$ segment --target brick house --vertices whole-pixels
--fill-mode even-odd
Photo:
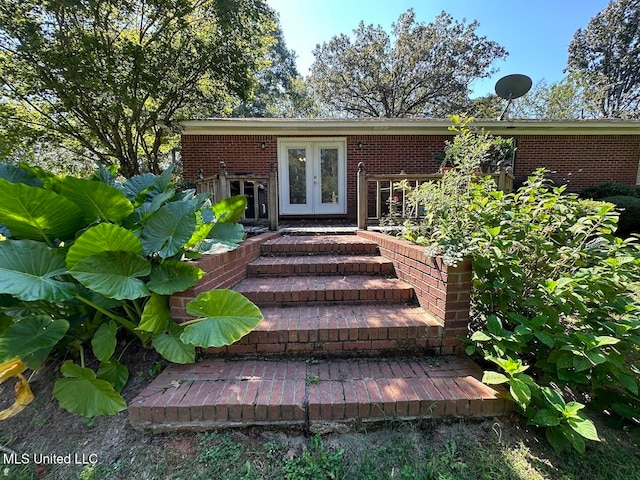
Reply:
[[[436,173],[440,163],[434,158],[444,150],[445,143],[451,136],[449,120],[402,119],[377,119],[213,119],[184,121],[181,142],[184,177],[187,181],[218,174],[220,162],[224,161],[229,175],[238,174],[268,176],[272,168],[277,169],[279,213],[280,218],[325,217],[355,219],[357,211],[356,189],[358,166],[363,161],[368,174],[415,174]],[[517,146],[514,162],[515,185],[519,184],[536,168],[545,167],[553,172],[552,176],[557,183],[567,184],[569,192],[578,192],[587,187],[607,181],[636,185],[640,184],[640,121],[612,120],[557,121],[529,120],[506,121],[478,120],[474,124],[495,135],[514,138]]]

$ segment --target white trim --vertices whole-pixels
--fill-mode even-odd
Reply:
[[[277,142],[278,153],[279,197],[280,215],[341,215],[347,213],[346,163],[346,137],[325,138],[303,137],[299,138],[279,138]],[[320,149],[335,146],[338,150],[338,183],[337,202],[333,204],[322,204],[321,199],[321,190],[319,181],[320,173]],[[287,154],[288,148],[304,148],[308,159],[305,170],[306,198],[306,204],[289,204],[290,187],[289,178],[289,159]]]
[[[381,119],[377,118],[357,119],[268,119],[261,118],[230,119],[219,119],[187,120],[180,123],[183,135],[281,135],[286,136],[343,135],[369,134],[374,135],[395,135],[404,134],[427,135],[452,135],[448,129],[453,123],[447,119]],[[504,121],[477,119],[473,124],[494,134],[506,135],[640,135],[640,120],[524,120]]]

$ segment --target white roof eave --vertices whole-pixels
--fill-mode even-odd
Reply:
[[[213,119],[189,120],[180,122],[183,135],[398,135],[402,134],[423,135],[452,135],[448,129],[452,124],[451,120],[443,119],[291,119],[257,118],[230,119]],[[473,125],[497,135],[640,135],[640,120],[491,120],[479,119],[474,121]]]

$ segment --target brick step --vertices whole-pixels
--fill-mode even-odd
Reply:
[[[215,355],[307,355],[329,357],[422,354],[428,351],[438,352],[442,341],[442,326],[438,320],[421,307],[400,305],[329,305],[307,306],[303,305],[285,308],[262,308],[264,319],[254,330],[234,344],[224,347],[207,349],[207,353]]]
[[[276,425],[297,426],[313,430],[330,422],[345,423],[449,417],[479,417],[500,415],[511,411],[511,404],[503,398],[503,393],[483,384],[479,380],[482,370],[467,357],[433,357],[425,358],[327,360],[310,363],[303,360],[246,360],[212,359],[190,365],[170,365],[129,404],[129,420],[134,427],[163,431],[184,429],[199,430],[252,425]]]
[[[385,278],[359,275],[341,276],[315,276],[273,277],[249,277],[236,284],[232,289],[244,295],[260,307],[267,307],[284,306],[292,304],[311,304],[340,302],[355,303],[405,303],[414,301],[415,296],[414,291],[410,284],[395,278]]]
[[[324,255],[310,256],[298,256],[260,257],[248,264],[248,276],[255,276],[263,275],[268,276],[313,275],[349,275],[353,274],[370,275],[385,275],[389,276],[394,274],[393,262],[379,255],[374,256],[368,255]]]
[[[378,247],[377,243],[363,238],[356,235],[335,235],[305,236],[285,235],[266,242],[261,246],[261,251],[263,255],[333,255],[337,254],[350,255],[378,255]]]

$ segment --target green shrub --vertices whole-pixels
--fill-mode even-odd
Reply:
[[[493,137],[483,131],[479,132],[470,127],[472,119],[458,116],[450,116],[454,123],[449,129],[457,134],[447,145],[445,155],[452,168],[444,172],[440,181],[423,183],[412,191],[406,182],[399,182],[394,188],[409,192],[406,199],[409,206],[409,218],[424,207],[424,215],[419,223],[409,220],[403,224],[402,236],[410,241],[427,246],[427,251],[430,256],[442,255],[446,264],[452,265],[469,254],[470,245],[467,241],[474,233],[477,227],[477,212],[466,208],[460,207],[470,204],[479,191],[488,192],[495,190],[495,182],[489,177],[480,177],[475,174],[481,170],[481,166],[490,159],[493,151],[510,142],[500,137]],[[388,218],[383,223],[393,224],[393,218]]]
[[[632,233],[640,233],[640,199],[632,196],[611,196],[603,199],[604,201],[612,203],[621,211],[620,217],[618,223],[618,227],[617,234],[621,236],[627,236]]]
[[[472,296],[473,332],[468,341],[468,354],[478,353],[497,366],[499,371],[486,371],[484,381],[490,384],[506,384],[517,409],[534,425],[544,428],[549,441],[558,451],[570,445],[580,452],[585,452],[585,439],[598,440],[595,428],[584,412],[584,404],[562,398],[567,393],[588,400],[589,406],[624,419],[637,427],[640,422],[639,371],[635,361],[640,343],[640,308],[637,291],[640,280],[640,248],[635,238],[624,240],[614,236],[618,217],[611,203],[580,200],[577,196],[565,194],[565,187],[551,187],[544,170],[538,170],[518,191],[507,194],[496,190],[493,182],[474,182],[469,178],[443,178],[441,183],[415,190],[413,202],[424,204],[427,210],[425,220],[406,224],[404,236],[426,246],[428,254],[442,254],[445,262],[453,263],[462,256],[472,256],[474,279]],[[473,138],[467,138],[465,143],[473,149]],[[455,170],[451,175],[462,176],[464,172]],[[465,186],[456,191],[451,185]]]
[[[596,200],[614,196],[623,196],[638,197],[638,192],[636,187],[625,184],[614,182],[606,182],[595,186],[586,188],[580,193],[580,197],[588,199],[594,199]]]
[[[205,196],[197,196],[194,191],[179,192],[171,182],[171,169],[159,176],[148,174],[138,175],[122,183],[116,181],[113,173],[102,168],[92,179],[60,178],[37,168],[0,165],[0,223],[3,227],[0,240],[0,363],[19,357],[32,370],[39,369],[52,351],[58,351],[65,360],[60,369],[63,376],[55,382],[54,395],[64,409],[89,417],[116,413],[127,407],[120,393],[128,378],[128,370],[120,361],[116,350],[133,339],[156,350],[167,360],[178,363],[194,362],[196,347],[219,346],[232,343],[255,327],[262,317],[258,308],[237,292],[218,290],[203,293],[187,305],[187,312],[197,317],[180,325],[171,320],[169,297],[194,285],[204,274],[198,267],[181,260],[185,257],[233,250],[244,237],[243,227],[237,223],[246,205],[246,197],[234,197],[212,206]],[[88,351],[95,359],[88,362]]]
[[[533,177],[515,194],[490,196],[488,202],[481,200],[483,225],[475,239],[473,305],[481,321],[470,339],[469,353],[478,351],[506,373],[484,377],[490,383],[509,382],[511,394],[520,410],[536,425],[546,428],[547,438],[558,450],[568,443],[584,452],[583,438],[596,439],[595,431],[581,411],[583,404],[561,400],[560,391],[548,387],[567,388],[590,399],[590,406],[622,416],[637,424],[640,419],[640,399],[638,395],[638,369],[630,360],[640,344],[639,305],[633,289],[640,280],[640,251],[635,240],[622,240],[610,234],[616,228],[616,214],[609,203],[585,202],[564,193],[562,188],[548,189],[540,173]],[[523,373],[528,368],[531,376]]]

